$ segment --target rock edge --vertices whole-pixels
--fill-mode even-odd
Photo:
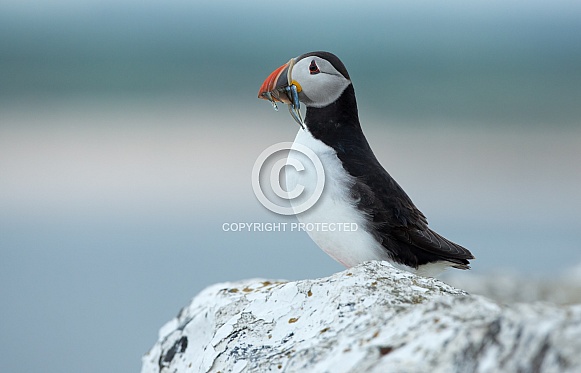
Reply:
[[[546,304],[522,304],[503,306],[483,297],[470,295],[433,278],[420,277],[397,269],[385,262],[369,262],[325,278],[290,282],[255,279],[213,285],[204,290],[172,320],[161,328],[158,341],[142,360],[142,373],[167,372],[423,372],[581,372],[581,305],[562,307]]]

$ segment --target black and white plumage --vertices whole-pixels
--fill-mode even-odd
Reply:
[[[294,144],[300,144],[312,149],[324,165],[326,179],[325,187],[319,200],[313,207],[297,216],[300,222],[327,223],[356,223],[359,228],[353,232],[309,231],[311,238],[333,258],[348,267],[370,260],[386,260],[398,267],[423,275],[432,276],[449,266],[461,269],[469,269],[469,260],[474,258],[469,250],[446,239],[430,229],[426,218],[398,184],[378,162],[364,135],[360,125],[354,89],[345,66],[335,55],[327,52],[313,52],[299,56],[276,70],[266,79],[259,91],[259,97],[294,105],[293,98],[288,94],[290,85],[297,92],[299,101],[307,107],[304,124],[297,134]],[[313,185],[315,176],[307,172],[295,173],[287,175],[287,184]]]

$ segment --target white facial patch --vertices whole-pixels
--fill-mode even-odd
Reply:
[[[331,63],[326,60],[316,56],[309,56],[297,62],[294,66],[292,72],[292,79],[298,82],[302,89],[302,93],[309,99],[304,103],[309,106],[320,108],[328,105],[336,101],[351,82],[335,69]],[[312,75],[309,70],[309,66],[314,59],[320,72]]]

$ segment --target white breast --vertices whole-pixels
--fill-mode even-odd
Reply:
[[[416,269],[393,261],[389,256],[386,250],[366,229],[366,215],[355,207],[356,201],[351,197],[350,189],[354,182],[353,177],[347,173],[333,148],[316,139],[305,129],[298,132],[293,145],[300,144],[312,150],[319,158],[323,165],[325,173],[325,184],[322,194],[317,203],[307,210],[297,215],[298,220],[306,226],[310,223],[314,229],[306,231],[319,247],[334,259],[347,267],[351,267],[369,260],[384,260],[390,262],[394,267],[424,276],[437,276],[450,265],[446,262],[439,262],[422,265]],[[298,151],[291,151],[288,158],[299,162],[305,166],[304,170],[298,172],[287,166],[286,181],[288,190],[292,190],[298,185],[304,186],[304,190],[300,197],[290,201],[293,208],[305,202],[314,190],[317,183],[317,177],[315,168],[307,156]],[[329,228],[332,224],[336,227],[346,223],[355,226],[357,230],[343,231],[324,229],[324,223]]]
[[[299,130],[294,143],[303,145],[311,149],[319,158],[323,165],[325,173],[325,185],[321,196],[314,206],[297,215],[299,222],[303,223],[309,235],[320,248],[333,258],[344,265],[350,267],[369,260],[389,260],[387,253],[380,243],[376,241],[372,235],[366,231],[366,222],[364,214],[355,207],[355,202],[350,193],[350,188],[354,183],[353,179],[343,167],[333,148],[316,139],[306,130]],[[297,185],[304,186],[304,193],[298,198],[290,202],[293,207],[299,206],[313,191],[317,182],[317,175],[311,161],[303,154],[298,151],[290,151],[289,158],[304,165],[305,169],[299,172],[287,166],[286,179],[288,190],[293,190]]]

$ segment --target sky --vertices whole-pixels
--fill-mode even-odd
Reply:
[[[206,285],[245,278],[296,279],[323,277],[343,269],[317,248],[304,232],[223,232],[224,223],[295,222],[294,218],[274,215],[259,204],[252,191],[251,172],[256,158],[269,145],[293,139],[298,129],[284,107],[277,112],[255,96],[265,76],[290,58],[312,50],[331,50],[345,62],[355,86],[363,129],[379,160],[428,218],[431,228],[474,252],[473,273],[513,271],[529,276],[556,277],[581,260],[581,162],[581,5],[572,1],[507,1],[447,2],[445,6],[426,1],[398,2],[362,1],[350,9],[329,1],[284,3],[257,2],[3,1],[0,5],[0,291],[0,346],[8,358],[0,362],[0,371],[39,372],[123,372],[139,370],[141,356],[156,342],[158,329]]]

